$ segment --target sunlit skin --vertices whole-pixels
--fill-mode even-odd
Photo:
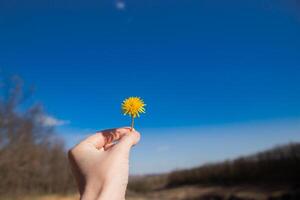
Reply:
[[[82,141],[69,151],[69,158],[72,170],[77,182],[81,198],[81,200],[124,200],[128,181],[129,167],[129,160],[130,150],[133,145],[137,144],[140,138],[140,133],[128,127],[124,128],[119,128],[100,131]]]
[[[137,144],[140,138],[140,134],[133,129],[134,118],[139,116],[140,113],[145,113],[145,103],[138,97],[129,97],[122,102],[122,114],[131,116],[132,120],[131,127],[119,128],[100,131],[84,140],[74,147],[69,152],[69,158],[73,173],[76,179],[81,197],[81,200],[121,200],[125,199],[125,194],[128,182],[129,166],[129,156],[130,150],[133,145]]]

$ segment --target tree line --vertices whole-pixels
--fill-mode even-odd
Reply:
[[[279,146],[272,149],[249,156],[243,157],[229,161],[208,164],[192,169],[174,171],[168,175],[166,187],[173,187],[190,184],[213,184],[226,185],[249,184],[275,184],[286,185],[296,187],[300,187],[300,143],[290,143],[290,144]]]
[[[41,104],[34,104],[25,106],[25,104],[29,104],[26,100],[29,92],[25,92],[22,81],[19,77],[14,77],[9,81],[5,81],[1,80],[0,87],[0,195],[16,194],[45,193],[66,193],[75,190],[74,181],[68,166],[64,142],[56,136],[54,127],[45,125],[42,120],[46,115]]]

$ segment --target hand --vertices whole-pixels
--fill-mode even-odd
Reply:
[[[69,159],[73,173],[76,179],[81,197],[81,200],[119,200],[124,199],[128,181],[129,167],[129,156],[130,150],[133,145],[137,144],[140,138],[140,134],[136,131],[129,128],[118,128],[116,129],[111,129],[98,132],[84,140],[74,147],[69,152]]]

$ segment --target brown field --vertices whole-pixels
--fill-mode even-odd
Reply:
[[[79,198],[79,196],[74,194],[75,195],[69,195],[65,196],[61,195],[49,195],[35,196],[15,197],[1,197],[0,200],[78,200]]]
[[[165,189],[151,192],[143,194],[139,194],[129,193],[127,200],[251,200],[267,200],[272,199],[276,200],[289,199],[299,199],[299,192],[297,192],[288,188],[280,187],[256,186],[257,187],[249,186],[221,187],[219,186],[209,186],[205,187],[201,186],[184,186],[171,189]]]
[[[287,199],[291,199],[291,200],[299,198],[299,193],[291,193],[288,188],[277,188],[267,189],[267,187],[237,186],[239,187],[220,187],[216,186],[214,187],[186,186],[176,188],[153,191],[144,193],[140,193],[128,192],[126,200],[251,200],[267,200],[272,199],[276,200]],[[20,198],[1,198],[0,200],[20,200],[18,199],[27,200],[78,200],[79,196],[76,194],[72,195],[64,196],[55,195],[35,196],[31,196]]]

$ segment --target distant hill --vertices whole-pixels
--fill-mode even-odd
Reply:
[[[216,185],[229,186],[245,184],[260,184],[285,185],[293,187],[299,187],[300,181],[300,143],[291,143],[289,144],[275,147],[271,149],[251,155],[238,158],[233,160],[229,160],[222,162],[206,164],[196,168],[174,171],[167,174],[148,176],[138,177],[132,178],[129,184],[129,189],[136,191],[148,191],[160,189],[170,188],[188,185]]]

